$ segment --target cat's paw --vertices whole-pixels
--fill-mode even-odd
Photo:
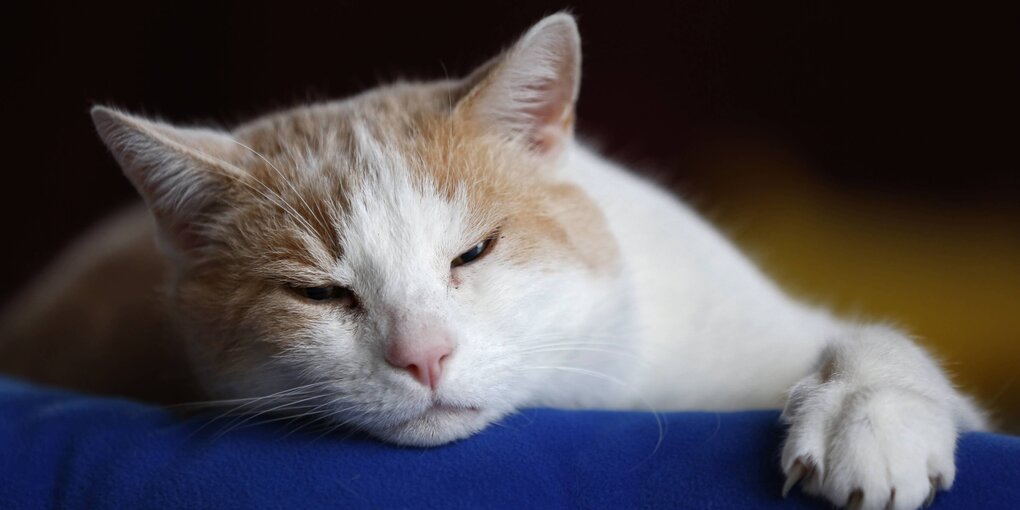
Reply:
[[[789,428],[780,463],[787,479],[783,489],[784,497],[798,482],[806,493],[824,497],[839,507],[877,509],[913,509],[932,504],[936,491],[951,487],[955,476],[954,454],[957,431],[949,406],[909,389],[856,387],[839,381],[825,381],[821,373],[802,380],[793,388],[783,417]]]

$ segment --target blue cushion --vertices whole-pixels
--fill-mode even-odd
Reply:
[[[778,456],[782,432],[776,411],[721,413],[662,413],[665,430],[660,443],[659,425],[651,413],[528,409],[468,440],[433,449],[400,448],[344,432],[323,435],[296,429],[284,422],[249,424],[223,434],[232,419],[211,420],[210,416],[182,419],[165,410],[125,400],[92,397],[0,379],[0,508],[288,508],[412,507],[416,508],[547,507],[615,508],[828,508],[797,493],[782,501]],[[959,473],[954,490],[939,495],[934,508],[1020,508],[1020,438],[974,432],[963,437],[958,452]]]

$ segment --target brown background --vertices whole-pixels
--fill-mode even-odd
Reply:
[[[570,4],[581,25],[585,55],[579,129],[608,152],[678,189],[794,292],[849,313],[894,320],[917,332],[971,390],[1015,428],[1020,422],[1020,171],[1017,159],[1015,22],[1005,11],[977,7],[799,2],[627,2]],[[6,299],[79,231],[134,197],[93,132],[86,111],[94,103],[109,103],[178,121],[230,123],[310,99],[337,98],[395,77],[432,77],[463,74],[508,43],[537,19],[569,4],[533,2],[463,2],[442,6],[380,2],[244,2],[202,4],[137,2],[101,7],[51,4],[8,8],[4,16],[3,49],[4,231],[4,263],[0,268],[0,298]]]

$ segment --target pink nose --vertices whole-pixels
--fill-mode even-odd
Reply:
[[[421,341],[407,341],[401,337],[392,341],[385,354],[386,361],[395,368],[407,370],[421,384],[434,390],[439,383],[442,373],[442,366],[445,360],[452,352],[453,348],[451,342],[445,337],[418,339]]]

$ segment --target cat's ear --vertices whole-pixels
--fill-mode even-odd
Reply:
[[[505,53],[482,66],[466,80],[470,89],[457,105],[457,110],[486,128],[498,130],[500,134],[522,141],[539,154],[556,155],[573,134],[574,108],[579,89],[581,64],[580,38],[574,18],[568,14],[560,13],[545,18],[535,25]]]
[[[160,244],[173,254],[179,254],[206,244],[209,240],[201,225],[227,198],[237,180],[244,178],[243,171],[229,162],[237,156],[239,146],[225,133],[203,129],[180,128],[130,115],[106,107],[96,106],[90,111],[99,135],[117,160],[124,173],[143,198],[157,222]]]

